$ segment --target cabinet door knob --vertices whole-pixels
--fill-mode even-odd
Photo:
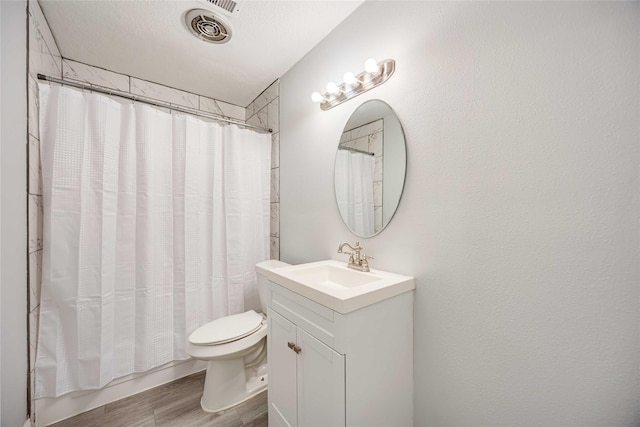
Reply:
[[[287,343],[289,344],[287,344],[290,349],[294,350],[294,347],[296,347],[294,343],[290,342]]]

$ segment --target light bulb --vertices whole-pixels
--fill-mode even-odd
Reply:
[[[334,95],[339,93],[340,91],[340,90],[337,85],[333,82],[329,82],[326,86],[326,89],[328,93]]]
[[[311,98],[313,102],[321,102],[325,99],[324,98],[318,91],[312,93]]]
[[[345,84],[353,86],[356,86],[359,82],[355,76],[352,72],[346,72],[343,77]]]
[[[374,74],[378,73],[378,72],[380,68],[377,62],[374,58],[370,58],[368,59],[367,59],[364,65],[365,70],[369,73]]]

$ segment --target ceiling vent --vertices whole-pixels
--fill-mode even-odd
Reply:
[[[224,10],[225,11],[231,14],[232,13],[236,10],[237,2],[236,2],[232,0],[202,0],[200,1],[207,4],[210,6],[214,6]]]
[[[231,28],[229,24],[220,17],[209,11],[202,9],[192,9],[185,16],[185,24],[192,34],[202,40],[207,42],[220,44],[228,42],[231,37]],[[227,3],[225,0],[219,1]]]

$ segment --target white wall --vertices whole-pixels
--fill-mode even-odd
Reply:
[[[22,426],[27,417],[27,301],[26,236],[27,232],[26,191],[27,117],[27,86],[26,75],[27,53],[27,1],[1,1],[0,5],[1,13],[1,103],[0,107],[1,129],[0,164],[1,222],[0,262],[1,268],[0,296],[1,314],[1,380],[1,426]]]
[[[415,311],[415,412],[417,426],[474,426],[517,425],[570,426],[637,425],[640,421],[640,286],[640,92],[640,3],[366,2],[281,79],[281,260],[294,263],[341,257],[335,253],[339,241],[356,239],[341,222],[333,195],[333,162],[341,130],[356,106],[367,99],[380,98],[396,109],[406,132],[409,159],[405,191],[396,216],[379,236],[361,241],[374,267],[414,275],[417,280]],[[397,71],[386,84],[325,113],[310,101],[310,94],[349,70],[357,72],[367,57],[396,59]]]

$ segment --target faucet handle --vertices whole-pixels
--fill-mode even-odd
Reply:
[[[369,270],[369,266],[368,259],[372,259],[375,257],[364,254],[360,258],[362,270],[360,271],[368,272]]]

